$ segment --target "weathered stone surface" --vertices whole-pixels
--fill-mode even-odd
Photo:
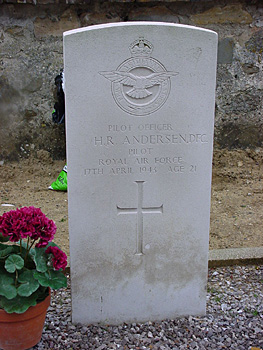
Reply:
[[[215,134],[215,142],[217,142],[219,146],[223,144],[225,148],[226,147],[230,149],[234,149],[243,148],[243,149],[251,147],[252,143],[256,147],[260,147],[262,144],[262,136],[263,138],[262,125],[260,129],[256,126],[254,122],[241,123],[237,123],[233,121],[224,123],[221,127],[216,129]]]
[[[5,126],[9,127],[11,128],[14,121],[14,115],[18,113],[19,111],[19,106],[23,104],[22,103],[23,98],[20,96],[19,91],[14,88],[14,87],[10,85],[5,77],[1,77],[0,80],[0,86],[1,90],[0,101],[1,122],[1,126],[0,130],[1,140],[5,140],[8,141],[8,136],[4,127]]]
[[[226,65],[218,65],[217,70],[217,87],[218,95],[222,95],[226,93],[223,92],[232,88],[231,87],[233,84],[235,79],[231,73]]]
[[[65,157],[65,147],[64,126],[57,127],[53,124],[51,115],[54,103],[53,94],[54,86],[54,79],[63,65],[62,52],[62,40],[55,38],[48,38],[40,43],[35,39],[33,31],[33,21],[34,17],[23,18],[24,14],[17,11],[16,16],[20,18],[2,16],[0,20],[2,26],[1,57],[0,62],[1,66],[0,71],[1,88],[0,105],[0,158],[17,160],[20,156],[26,157],[41,148],[48,150],[54,157],[58,158]],[[5,7],[5,13],[13,13],[14,10],[8,6],[8,11]],[[25,13],[33,15],[30,9],[25,6]]]
[[[178,2],[188,2],[192,0],[166,0],[162,1],[158,0],[136,0],[136,2],[140,3],[155,2],[163,2],[167,3]]]
[[[24,113],[26,119],[30,119],[36,116],[37,116],[37,112],[34,110],[26,109],[25,111],[25,115]]]
[[[107,13],[108,14],[102,13],[82,13],[80,17],[81,26],[85,26],[97,24],[108,23],[119,22],[122,20],[121,19],[117,14]]]
[[[234,98],[231,96],[225,96],[224,100],[223,98],[221,99],[220,108],[225,112],[223,113],[234,115],[238,115],[241,113],[248,113],[254,111],[256,111],[260,102],[260,96],[258,96],[255,89],[247,89],[245,94],[240,92],[236,94],[235,94]]]
[[[25,86],[23,87],[23,91],[31,93],[34,92],[38,91],[41,87],[43,83],[43,78],[41,77],[30,77],[30,74],[29,76],[26,82],[25,81]]]
[[[17,5],[19,6],[12,4],[2,4],[4,5],[0,7],[0,15],[2,18],[2,23],[6,23],[7,25],[7,20],[9,20],[9,27],[12,27],[17,25],[18,23],[14,21],[15,20],[28,20],[28,25],[32,20],[32,18],[37,17],[41,17],[41,18],[46,16],[46,12],[44,7],[40,6],[33,6],[29,4]],[[18,24],[22,25],[22,21]]]
[[[180,2],[188,2],[192,0],[142,0],[109,0],[109,2],[114,3],[130,3],[137,2],[142,3],[155,2],[163,2],[167,3]],[[0,0],[0,5],[1,3],[28,4],[36,4],[36,0]],[[84,4],[91,3],[92,0],[59,0],[60,4],[61,3],[70,4]],[[37,4],[57,4],[58,0],[37,0]],[[212,1],[210,0],[203,0],[206,1]]]
[[[44,5],[48,4],[52,4],[56,3],[56,0],[31,0],[33,1],[37,1],[37,4]]]
[[[263,52],[263,29],[260,29],[255,32],[250,39],[246,42],[245,46],[249,51],[253,53],[257,53],[262,54]]]
[[[110,0],[110,2],[116,2],[119,3],[117,2],[122,3],[132,3],[136,1],[137,0]]]
[[[254,74],[259,72],[260,68],[252,63],[246,63],[242,65],[243,71],[248,74]]]
[[[242,4],[237,4],[235,5],[228,5],[224,7],[214,7],[202,13],[191,16],[191,20],[196,24],[200,25],[215,24],[223,24],[227,23],[242,24],[247,24],[251,23],[253,19],[249,13],[243,9]]]
[[[231,64],[233,59],[233,53],[234,43],[233,38],[224,38],[224,39],[219,41],[218,48],[218,64]]]
[[[24,34],[24,28],[20,26],[13,26],[15,27],[11,27],[6,30],[6,34],[7,33],[11,35],[14,35],[20,37],[18,36],[23,36]]]
[[[161,21],[173,23],[179,23],[179,17],[175,15],[169,10],[165,7],[163,6],[153,6],[155,7],[147,8],[139,8],[132,10],[129,14],[128,19],[132,21]]]
[[[53,20],[49,18],[43,18],[45,19],[37,18],[34,22],[34,33],[37,39],[38,38],[42,38],[47,36],[51,36],[61,37],[64,31],[77,28],[80,27],[79,19],[78,18],[75,12],[69,9],[62,14],[60,18],[56,17],[58,18],[53,17]]]

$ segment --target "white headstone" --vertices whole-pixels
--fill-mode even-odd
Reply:
[[[200,315],[205,313],[208,254],[213,125],[216,66],[217,34],[211,31],[189,26],[149,22],[132,22],[93,26],[64,33],[64,44],[68,175],[70,254],[72,289],[72,308],[73,322],[90,323],[100,322],[113,324],[169,318],[185,315]]]

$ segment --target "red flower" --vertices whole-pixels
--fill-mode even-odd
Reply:
[[[20,240],[20,232],[21,222],[20,213],[16,210],[12,210],[8,212],[3,214],[0,218],[0,231],[4,237],[9,237],[10,241],[16,242]]]
[[[3,214],[0,218],[0,230],[4,237],[9,237],[10,241],[16,242],[21,239],[29,237],[33,240],[39,240],[36,246],[43,247],[47,245],[49,241],[53,240],[56,230],[56,226],[54,222],[46,217],[39,208],[37,208],[30,206],[32,207],[25,207],[16,210],[12,210],[8,212]]]
[[[53,256],[52,261],[54,269],[57,270],[61,269],[62,267],[63,271],[66,267],[67,265],[67,255],[61,250],[57,247],[56,246],[54,247],[50,246],[46,249],[45,253],[54,255]]]

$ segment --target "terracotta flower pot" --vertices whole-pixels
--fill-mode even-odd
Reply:
[[[30,307],[25,313],[19,314],[14,313],[10,314],[6,313],[4,310],[0,310],[0,348],[4,350],[24,350],[34,346],[39,342],[41,338],[46,315],[47,310],[50,304],[51,297],[51,293],[49,288],[49,294],[46,299],[41,302],[35,306]]]

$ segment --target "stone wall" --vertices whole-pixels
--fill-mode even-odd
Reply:
[[[67,30],[95,24],[124,21],[146,20],[161,21],[193,25],[214,30],[219,34],[218,69],[217,82],[215,143],[217,147],[239,148],[254,147],[263,147],[262,100],[263,80],[262,63],[263,41],[263,4],[261,0],[240,1],[206,0],[202,1],[194,0],[169,0],[163,1],[129,0],[90,1],[84,0],[0,0],[0,160],[10,159],[14,160],[31,155],[38,155],[40,150],[49,151],[54,159],[65,157],[65,146],[64,125],[53,124],[51,115],[54,103],[54,79],[63,66],[62,32]]]

